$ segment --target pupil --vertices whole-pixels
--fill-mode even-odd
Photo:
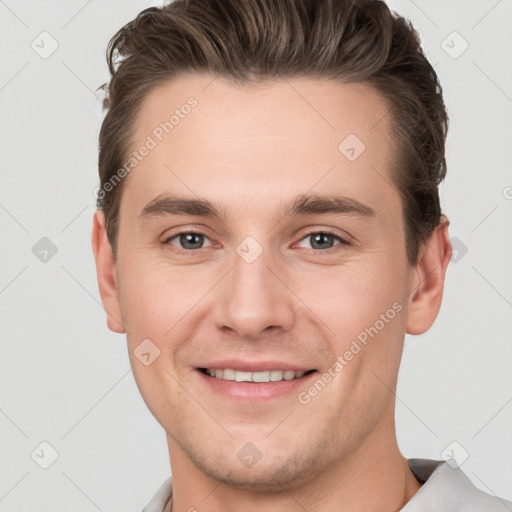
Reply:
[[[191,234],[181,235],[180,240],[180,242],[184,248],[188,249],[193,248],[200,248],[202,244],[202,236],[203,235],[190,233]],[[194,239],[196,240],[194,243]]]
[[[332,236],[327,234],[320,233],[318,234],[312,235],[314,243],[312,244],[315,249],[314,244],[319,244],[321,249],[322,248],[326,248],[325,247],[326,238],[330,238]],[[329,247],[333,245],[328,243]]]

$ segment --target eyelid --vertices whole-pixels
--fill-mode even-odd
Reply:
[[[350,242],[344,237],[335,232],[331,229],[325,228],[326,229],[318,228],[312,229],[302,236],[298,242],[299,243],[305,239],[313,235],[318,234],[322,234],[331,236],[339,241],[339,244],[327,249],[320,250],[316,249],[309,249],[317,253],[328,253],[341,245],[350,245]]]
[[[350,241],[346,238],[329,228],[323,228],[319,227],[317,228],[311,228],[307,233],[303,234],[299,240],[294,245],[294,246],[311,236],[317,234],[322,234],[330,236],[338,240],[339,243],[330,248],[324,249],[309,249],[315,253],[329,253],[338,247],[344,245],[350,245]],[[192,234],[202,236],[210,241],[211,245],[197,249],[182,249],[176,246],[172,251],[183,254],[191,254],[195,252],[198,252],[209,247],[218,247],[221,245],[211,240],[209,236],[200,230],[190,229],[185,229],[167,236],[163,241],[162,244],[168,246],[172,240],[186,234]]]
[[[173,246],[175,247],[172,251],[183,254],[191,254],[195,252],[198,252],[209,247],[214,247],[220,245],[215,242],[211,241],[208,235],[200,231],[192,229],[187,230],[183,230],[172,234],[166,237],[161,243],[166,246],[171,245],[175,245],[170,243],[172,239],[173,240],[181,236],[181,235],[190,234],[198,235],[202,236],[206,239],[210,240],[211,245],[206,247],[202,247],[199,249],[184,249],[177,246]]]

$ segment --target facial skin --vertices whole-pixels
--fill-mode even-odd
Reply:
[[[429,329],[439,312],[446,268],[452,253],[446,224],[438,228],[421,250],[417,267],[407,265],[400,194],[391,181],[392,147],[387,135],[386,103],[368,86],[304,78],[239,87],[210,75],[181,76],[148,95],[137,118],[133,149],[140,147],[155,128],[193,95],[199,103],[127,176],[121,203],[118,260],[114,264],[101,210],[95,213],[92,236],[100,291],[111,331],[126,333],[133,374],[146,404],[167,433],[174,486],[173,510],[309,510],[320,510],[369,511],[398,511],[420,487],[399,451],[394,426],[394,394],[405,333],[420,334]],[[278,366],[317,371],[286,384],[229,383],[220,390],[212,384],[223,382],[199,372],[198,367],[220,368],[260,362],[268,369]],[[372,208],[374,215],[347,213],[313,213],[283,216],[285,206],[303,194],[345,196]],[[205,199],[216,205],[224,218],[171,214],[139,218],[146,204],[167,194],[190,199]],[[361,332],[373,325],[398,303],[401,308],[357,354],[305,405],[298,400],[351,346]],[[355,134],[367,148],[352,162],[337,147],[349,134]],[[161,353],[148,367],[141,363],[133,352],[148,337]],[[254,255],[259,246],[263,252],[252,262],[245,261],[243,254]],[[203,235],[189,241],[176,235],[191,232]],[[261,458],[252,466],[243,454]],[[257,386],[269,391],[246,396]],[[334,234],[315,238],[309,232]],[[258,243],[241,244],[249,236]]]

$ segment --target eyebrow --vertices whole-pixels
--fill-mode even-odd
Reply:
[[[375,210],[355,199],[337,195],[309,194],[302,194],[290,202],[282,204],[276,220],[284,217],[313,214],[333,214],[354,215],[362,217],[375,217]],[[138,216],[139,222],[145,222],[155,217],[164,217],[170,215],[189,215],[222,220],[227,219],[226,211],[215,203],[203,198],[190,198],[174,195],[160,195],[155,198],[144,207]]]

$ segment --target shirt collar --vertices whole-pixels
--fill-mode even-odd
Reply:
[[[503,512],[508,509],[512,511],[511,503],[498,497],[490,495],[476,487],[453,460],[447,462],[427,459],[408,459],[408,464],[415,477],[424,484],[399,512],[437,512],[441,510],[448,510],[452,512]]]

